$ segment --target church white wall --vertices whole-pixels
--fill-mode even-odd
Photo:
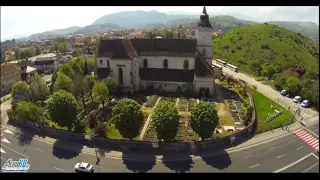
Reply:
[[[152,85],[154,90],[155,91],[159,91],[161,85],[163,90],[163,91],[168,92],[177,92],[177,88],[179,84],[180,86],[182,91],[184,91],[186,87],[186,83],[184,82],[180,82],[162,81],[145,81],[141,80],[140,83],[143,89],[144,89]]]
[[[133,83],[131,83],[133,79],[132,79],[130,74],[132,71],[132,64],[131,60],[126,59],[120,60],[122,59],[112,60],[111,58],[110,63],[111,72],[110,74],[113,79],[114,79],[117,84],[123,87],[132,87],[133,85]],[[123,72],[123,85],[120,85],[119,76],[119,67],[121,67]]]
[[[134,91],[137,92],[139,91],[139,86],[140,82],[139,84],[140,79],[139,74],[139,62],[138,58],[134,58],[132,61],[132,65],[133,79]]]
[[[98,57],[97,56],[96,61],[97,68],[108,68],[107,63],[107,59],[109,58]],[[111,65],[111,61],[109,59],[109,61]]]
[[[140,56],[139,59],[139,67],[141,68],[145,67],[144,66],[143,62],[145,58],[146,59],[148,60],[148,68],[163,68],[163,60],[166,59],[168,60],[168,69],[183,69],[183,64],[185,60],[188,60],[189,64],[189,68],[190,70],[194,70],[195,66],[194,59],[194,57],[176,57],[158,56]]]
[[[214,78],[210,77],[200,77],[194,76],[194,87],[197,93],[199,93],[200,89],[200,88],[204,87],[205,88],[209,88],[210,96],[213,96],[214,84]]]

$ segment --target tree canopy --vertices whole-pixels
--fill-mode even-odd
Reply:
[[[63,73],[62,72],[58,72],[58,75],[54,85],[54,89],[56,90],[60,90],[62,89],[68,92],[72,93],[73,89],[73,81],[67,76]]]
[[[74,75],[75,74],[73,69],[68,65],[70,64],[60,64],[59,67],[59,72],[61,72],[68,76],[68,77],[72,79]]]
[[[219,122],[218,113],[217,115],[216,107],[214,103],[206,102],[201,102],[193,108],[191,112],[190,120],[190,124],[192,128],[202,139],[203,140],[211,137],[213,133]]]
[[[42,101],[42,104],[46,97],[50,95],[50,91],[45,81],[41,76],[37,74],[31,84],[31,90],[32,100],[37,101]]]
[[[40,107],[31,102],[21,101],[17,104],[15,111],[15,115],[16,119],[23,122],[28,122],[26,121],[33,122],[42,122],[46,119],[45,118],[43,114],[43,109]]]
[[[115,126],[119,131],[122,137],[127,138],[131,140],[136,137],[140,134],[140,129],[143,124],[143,118],[144,120],[143,114],[141,110],[141,106],[135,101],[130,99],[122,99],[117,102],[117,103],[112,109],[113,123],[114,121]]]
[[[94,100],[99,101],[102,103],[104,109],[105,102],[109,97],[109,93],[108,89],[103,82],[99,81],[95,83],[93,88],[92,93]]]
[[[14,101],[25,100],[27,101],[28,100],[31,98],[31,90],[29,85],[24,81],[19,81],[15,83],[12,87],[11,95]]]
[[[116,87],[116,82],[110,77],[108,77],[106,78],[101,81],[105,84],[111,94],[112,93],[114,92]]]
[[[63,90],[59,90],[55,92],[54,93],[48,101],[47,106],[48,112],[52,121],[56,122],[59,125],[63,127],[68,127],[69,132],[71,130],[72,126],[76,121],[79,108],[79,106],[76,100],[72,94]]]
[[[157,136],[159,140],[163,139],[165,141],[173,141],[176,136],[178,132],[179,120],[180,117],[178,113],[178,109],[176,108],[175,104],[170,102],[165,101],[159,104],[158,104],[154,111],[152,115],[152,121],[154,121],[155,128]]]

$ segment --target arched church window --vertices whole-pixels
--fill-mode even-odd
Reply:
[[[100,64],[104,63],[103,62],[102,58],[101,60],[100,58]]]
[[[205,47],[202,51],[204,57],[205,55],[206,57],[206,51]]]
[[[185,60],[183,66],[184,69],[189,69],[189,64],[188,60]]]
[[[168,60],[166,59],[164,59],[163,64],[163,68],[168,68]]]
[[[118,70],[118,76],[119,84],[121,84],[122,86],[123,82],[123,71],[121,67],[119,67]]]
[[[143,67],[146,68],[148,68],[148,63],[147,59],[144,59],[143,63]]]
[[[107,63],[107,67],[110,68],[110,63],[108,58]]]

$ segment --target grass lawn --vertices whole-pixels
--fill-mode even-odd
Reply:
[[[107,125],[106,136],[107,138],[114,139],[124,139],[120,134],[118,130],[117,130],[115,126],[108,123]]]
[[[4,103],[11,99],[11,95],[5,98],[0,101],[1,103],[0,104]]]
[[[256,133],[260,133],[281,127],[281,125],[289,123],[291,118],[292,118],[292,114],[287,110],[275,102],[256,91],[253,94],[254,101],[257,115],[257,120],[258,124],[257,125],[257,129]],[[269,121],[264,123],[264,122],[268,116],[268,112],[274,114],[275,112],[274,110],[279,110],[277,111],[282,110],[282,114]],[[271,108],[271,105],[273,105],[273,111]]]

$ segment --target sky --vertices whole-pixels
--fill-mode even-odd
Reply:
[[[1,41],[14,38],[22,37],[26,37],[32,34],[38,33],[50,30],[59,29],[75,26],[84,26],[92,24],[97,19],[105,15],[125,11],[130,11],[141,10],[148,11],[155,10],[166,13],[182,11],[194,14],[201,14],[203,7],[201,6],[104,6],[106,7],[98,6],[35,6],[1,6]],[[232,15],[240,19],[255,21],[259,22],[270,21],[309,21],[319,24],[319,6],[207,6],[207,13],[211,14]]]

